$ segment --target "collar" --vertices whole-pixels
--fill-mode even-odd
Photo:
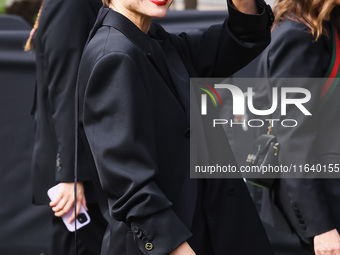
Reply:
[[[158,47],[154,45],[152,46],[155,42],[151,42],[152,39],[162,41],[162,45],[166,48],[165,53],[171,52],[172,48],[169,41],[169,37],[167,33],[161,26],[157,24],[151,23],[150,29],[148,34],[144,34],[135,24],[123,15],[113,10],[106,7],[106,11],[107,13],[102,22],[102,26],[107,26],[112,27],[116,29],[126,36],[130,40],[139,48],[143,50],[147,57],[155,67],[160,74],[163,78],[165,82],[172,91],[176,97],[184,110],[186,108],[180,95],[179,96],[178,87],[176,90],[176,83],[174,83],[170,73],[172,70],[172,63],[169,68],[166,62],[164,57],[162,57],[162,52],[160,52],[161,45]],[[185,68],[177,70],[179,67],[177,62],[173,64],[176,69],[175,74],[183,72]],[[168,61],[173,58],[177,54],[175,53],[168,57]]]
[[[135,24],[123,15],[111,9],[110,8],[106,16],[103,21],[102,25],[112,27],[116,29],[126,36],[127,37],[137,46],[143,50],[147,55],[151,54],[151,50],[149,42],[149,37],[148,35],[143,33]]]

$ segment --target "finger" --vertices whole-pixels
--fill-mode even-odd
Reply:
[[[317,255],[331,255],[334,254],[330,251],[328,251],[324,249],[320,249],[314,254]]]
[[[321,255],[324,253],[319,249],[315,249],[315,255]]]
[[[68,213],[71,209],[73,204],[72,203],[68,201],[62,209],[55,213],[55,216],[60,217],[61,217]]]
[[[65,206],[67,202],[67,200],[63,198],[62,198],[56,206],[51,209],[55,212],[60,212]]]
[[[78,216],[80,212],[81,208],[81,204],[82,206],[81,201],[77,201],[76,208],[76,215]]]
[[[68,219],[68,222],[71,223],[75,220],[74,210],[73,203],[72,205],[72,213]],[[79,213],[77,209],[76,214],[77,216]],[[77,205],[76,207],[78,207]]]
[[[72,215],[68,218],[68,222],[71,223],[75,220],[74,213],[72,213]]]
[[[68,222],[71,223],[75,220],[74,214],[74,210],[72,210],[72,213],[68,219]]]
[[[63,209],[62,213],[64,214],[62,216],[66,214],[71,210],[72,210],[73,202],[72,201],[68,201],[64,208]]]
[[[84,196],[81,202],[81,203],[85,209],[87,212],[88,210],[86,203],[86,199],[85,196]]]
[[[55,199],[48,204],[52,207],[55,207],[63,197],[63,194],[61,193],[59,193]]]

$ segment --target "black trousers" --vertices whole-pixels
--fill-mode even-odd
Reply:
[[[99,255],[101,250],[102,240],[107,226],[107,222],[105,220],[102,216],[100,211],[98,205],[89,204],[87,205],[89,214],[91,219],[90,223],[77,231],[77,243],[78,255]],[[53,229],[52,240],[51,255],[75,255],[75,233],[68,231],[61,218],[57,217],[53,217]]]

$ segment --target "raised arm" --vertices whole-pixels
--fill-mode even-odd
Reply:
[[[238,7],[246,12],[251,12],[256,10],[257,15],[247,14],[240,11],[233,5],[234,1],[228,0],[228,4],[229,16],[223,24],[211,26],[205,33],[198,35],[190,35],[183,33],[179,36],[171,35],[170,39],[185,63],[189,62],[194,65],[196,76],[205,77],[228,77],[246,65],[262,52],[270,42],[271,37],[270,30],[273,19],[273,15],[270,9],[263,0],[257,0],[237,1]],[[248,6],[253,6],[255,1],[257,7],[254,9]]]
[[[256,1],[254,0],[232,0],[232,3],[235,8],[241,12],[245,13],[246,14],[258,14],[258,10],[256,5]]]

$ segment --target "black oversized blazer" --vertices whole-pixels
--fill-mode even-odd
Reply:
[[[189,77],[228,76],[249,62],[264,49],[270,40],[270,20],[267,9],[259,3],[262,15],[244,15],[229,6],[229,21],[221,25],[212,27],[203,35],[191,37],[185,34],[178,36],[168,34],[158,25],[152,23],[149,34],[142,33],[135,25],[122,15],[106,8],[100,13],[98,23],[93,32],[92,38],[84,52],[79,71],[79,120],[80,148],[84,147],[93,163],[94,173],[107,199],[101,204],[105,215],[110,223],[110,227],[104,240],[102,254],[168,254],[191,236],[192,231],[194,235],[205,234],[194,232],[192,226],[208,225],[211,240],[199,240],[190,244],[195,247],[198,242],[212,242],[214,249],[211,254],[271,254],[264,232],[251,200],[242,180],[223,180],[209,183],[217,192],[207,199],[205,209],[209,215],[209,223],[195,222],[194,217],[197,202],[203,199],[203,194],[198,195],[198,181],[189,179]],[[229,148],[225,156],[230,163],[234,165],[234,158]]]
[[[278,179],[273,189],[265,190],[262,205],[263,219],[275,227],[289,230],[291,226],[301,239],[311,244],[314,236],[336,228],[340,231],[340,179]],[[298,166],[318,164],[325,166],[332,164],[340,164],[340,138],[338,134],[340,129],[340,103],[339,99],[340,91],[340,86],[338,85],[325,105],[321,107],[320,95],[322,86],[311,86],[310,82],[298,83],[298,86],[308,89],[312,95],[307,107],[311,111],[312,116],[304,116],[298,109],[290,108],[284,118],[297,120],[299,124],[296,128],[289,129],[278,126],[272,129],[281,146],[279,158],[280,164],[287,165],[294,164]],[[333,48],[330,21],[324,24],[328,31],[328,36],[324,35],[316,42],[309,30],[303,23],[288,20],[279,24],[274,30],[272,36],[272,41],[261,57],[258,73],[258,77],[283,78],[324,78],[331,61]],[[274,119],[279,119],[283,116],[273,116]],[[264,90],[264,95],[269,92]]]
[[[74,182],[74,106],[75,90],[80,59],[89,33],[96,19],[96,15],[101,6],[101,0],[74,0],[70,1],[62,0],[46,0],[43,5],[38,28],[33,37],[34,48],[36,55],[36,86],[33,113],[35,121],[35,137],[32,161],[33,199],[35,204],[48,204],[50,200],[47,195],[47,190],[59,182]],[[79,175],[79,181],[89,180],[89,169],[85,164],[81,166],[82,171]],[[89,201],[94,199],[87,196]]]

